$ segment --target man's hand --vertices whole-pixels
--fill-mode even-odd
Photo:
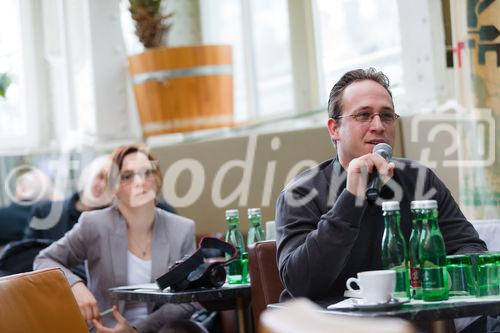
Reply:
[[[129,324],[125,318],[121,315],[115,306],[113,306],[112,312],[115,319],[117,323],[113,328],[109,328],[102,325],[99,320],[93,319],[92,321],[98,333],[137,333],[137,330],[131,326]]]
[[[85,285],[83,282],[76,282],[71,288],[72,291],[79,307],[82,315],[85,320],[99,319],[99,309],[95,297]]]
[[[372,173],[376,169],[382,178],[383,185],[393,176],[395,165],[393,162],[388,162],[378,154],[370,153],[354,159],[349,164],[347,172],[347,185],[346,187],[349,192],[360,198],[365,199],[365,195],[367,187],[367,183],[369,178],[368,174]]]

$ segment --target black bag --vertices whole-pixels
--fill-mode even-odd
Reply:
[[[7,244],[0,254],[0,270],[3,271],[3,275],[7,275],[21,273],[31,271],[33,270],[33,263],[35,258],[39,252],[50,245],[54,241],[45,239],[27,239],[25,240],[14,241]]]
[[[168,272],[163,275],[156,280],[157,286],[162,290],[170,286],[171,291],[181,291],[189,289],[210,288],[216,288],[220,287],[224,284],[226,277],[225,266],[237,257],[237,249],[231,244],[216,238],[206,237],[200,241],[198,250],[192,255],[186,259],[181,260],[177,262],[170,268]],[[209,254],[214,249],[218,249],[230,255],[230,259],[226,260],[218,260],[211,258],[213,260],[205,260],[211,257]]]
[[[0,276],[3,276],[33,271],[33,262],[38,253],[53,243],[53,240],[47,239],[23,239],[25,240],[14,241],[7,244],[0,254]],[[86,271],[84,265],[78,265],[70,268],[72,272],[81,278],[86,282]]]

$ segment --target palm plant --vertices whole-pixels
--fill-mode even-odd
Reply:
[[[133,19],[136,23],[136,34],[145,48],[155,48],[167,43],[164,38],[168,33],[172,26],[172,23],[167,22],[173,15],[173,13],[169,13],[165,15],[162,15],[161,10],[161,5],[164,0],[129,0],[130,5],[129,9]]]

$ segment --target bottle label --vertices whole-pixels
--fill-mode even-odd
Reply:
[[[405,268],[403,267],[393,268],[396,272],[396,281],[395,290],[393,290],[397,293],[401,293],[400,297],[402,297],[406,296],[407,290],[408,281],[407,278],[407,272]]]
[[[412,288],[418,288],[422,286],[421,279],[421,269],[417,267],[412,267],[410,270],[410,284]]]
[[[441,289],[445,287],[445,283],[443,273],[443,267],[434,267],[430,268],[423,268],[422,271],[422,286],[424,290]]]

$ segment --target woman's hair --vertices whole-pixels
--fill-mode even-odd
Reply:
[[[148,147],[143,145],[125,145],[119,147],[115,149],[111,156],[111,169],[109,173],[108,184],[110,190],[114,191],[118,186],[120,182],[120,173],[122,169],[124,160],[126,156],[135,153],[141,153],[145,155],[151,163],[151,167],[153,171],[155,177],[156,187],[156,191],[158,194],[162,186],[163,178],[159,166],[157,159],[151,154]]]

